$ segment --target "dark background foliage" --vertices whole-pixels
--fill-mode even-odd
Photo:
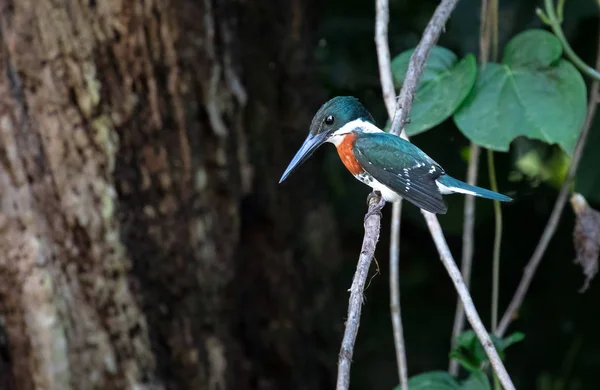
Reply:
[[[334,95],[349,94],[359,97],[383,127],[385,120],[374,42],[375,0],[183,0],[72,1],[6,0],[0,8],[0,362],[0,389],[203,389],[312,390],[333,388],[348,302],[348,292],[359,255],[368,189],[350,176],[329,144],[281,185],[277,181],[307,133],[311,118],[322,103]],[[579,265],[573,264],[573,212],[568,206],[510,333],[523,332],[526,338],[506,351],[506,365],[518,389],[595,389],[600,365],[598,279],[584,295],[577,292],[585,280]],[[456,295],[417,208],[405,203],[402,222],[401,267],[402,306],[410,376],[447,368]],[[547,221],[568,162],[558,147],[518,138],[507,153],[495,153],[500,190],[516,200],[504,206],[500,310],[507,305]],[[388,259],[390,205],[384,209],[382,233],[368,285],[352,367],[352,389],[391,389],[398,384],[389,310]],[[493,222],[492,202],[478,199],[472,293],[482,318],[489,327]],[[411,140],[458,178],[465,178],[469,143],[450,119]],[[390,44],[393,57],[416,45],[439,0],[391,0]],[[593,65],[598,36],[598,0],[569,0],[563,28],[576,53]],[[461,58],[478,53],[480,0],[461,0],[438,43]],[[500,0],[500,51],[513,36],[531,28],[545,28],[534,12],[543,0]],[[574,188],[600,209],[599,145],[600,121],[595,121]],[[464,196],[447,196],[450,211],[439,218],[456,260],[460,259]],[[480,185],[488,188],[486,162],[481,158]]]
[[[574,254],[572,242],[573,212],[567,207],[555,237],[544,258],[520,313],[509,331],[523,331],[527,337],[508,351],[506,365],[519,389],[595,389],[600,361],[600,312],[598,304],[600,292],[596,281],[584,295],[577,292],[583,281],[579,267],[573,264]],[[410,375],[432,370],[446,370],[456,296],[419,213],[413,205],[406,205],[403,211],[401,249],[401,300]],[[347,94],[359,97],[383,127],[386,112],[381,97],[374,42],[374,3],[366,0],[333,0],[320,6],[318,29],[315,33],[314,55],[319,79],[327,97]],[[496,166],[501,191],[515,198],[515,203],[504,206],[504,235],[502,248],[500,308],[503,312],[517,286],[524,266],[534,250],[551,211],[557,194],[555,186],[530,180],[516,174],[520,148],[532,146],[527,140],[519,139],[512,144],[510,153],[496,153]],[[367,290],[360,331],[353,361],[352,387],[356,389],[389,389],[398,383],[389,310],[388,270],[389,218],[392,206],[386,206],[377,256],[380,272],[371,281]],[[324,148],[308,164],[325,167],[315,179],[324,188],[337,217],[344,269],[332,282],[336,291],[345,291],[349,286],[358,256],[363,231],[362,224],[369,189],[356,181],[345,171],[333,148]],[[473,297],[482,318],[489,326],[491,286],[491,265],[494,221],[491,201],[477,200],[476,243],[472,284]],[[392,57],[416,45],[438,1],[391,0],[389,41]],[[452,175],[464,179],[467,165],[462,155],[468,143],[450,119],[433,129],[411,140],[433,157]],[[592,0],[575,0],[567,2],[563,27],[575,51],[589,64],[594,64],[598,24],[596,5]],[[479,0],[464,0],[459,3],[439,43],[461,57],[470,52],[477,53],[479,34]],[[528,28],[545,28],[534,12],[541,2],[533,0],[502,0],[500,4],[500,50],[511,37]],[[600,206],[600,195],[593,189],[600,184],[597,151],[600,146],[600,119],[594,123],[576,183],[577,189],[583,191],[595,207]],[[463,204],[464,198],[456,195],[448,198],[450,211],[440,219],[455,258],[460,260]],[[488,186],[487,167],[482,157],[480,169],[480,185]],[[555,148],[534,144],[542,155],[553,155]],[[287,180],[301,180],[296,175]],[[285,183],[279,190],[286,191]]]

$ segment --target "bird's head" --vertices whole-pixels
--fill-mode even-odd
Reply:
[[[335,132],[341,129],[346,125],[356,120],[362,120],[368,122],[374,123],[374,120],[370,114],[357,98],[349,96],[339,96],[331,99],[321,106],[313,118],[311,124],[309,134],[280,179],[280,183],[284,181],[294,169],[298,167],[311,156],[316,149],[331,138]]]

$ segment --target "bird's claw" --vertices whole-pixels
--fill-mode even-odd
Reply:
[[[367,204],[370,205],[372,199],[376,196],[379,198],[377,204],[370,210],[366,213],[364,220],[365,224],[369,217],[370,217],[377,214],[381,217],[382,215],[381,211],[385,205],[386,202],[381,195],[382,194],[378,191],[373,191],[368,195],[367,200]]]
[[[381,193],[378,191],[373,191],[368,194],[366,202],[367,204],[367,206],[369,206],[371,201],[374,197],[379,197],[381,201],[381,198],[382,200]]]

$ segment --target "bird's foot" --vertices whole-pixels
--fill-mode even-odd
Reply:
[[[370,210],[366,213],[364,220],[365,224],[369,217],[370,217],[377,214],[381,217],[382,216],[381,211],[385,205],[386,202],[381,195],[382,194],[378,191],[373,191],[368,195],[367,200],[367,205],[370,205],[373,198],[374,197],[378,197],[378,200],[376,205]]]
[[[381,193],[380,191],[375,191],[375,190],[371,192],[368,195],[366,200],[367,206],[369,206],[371,201],[374,197],[378,197],[381,201],[382,198]]]

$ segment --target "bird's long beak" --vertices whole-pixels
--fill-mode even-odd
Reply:
[[[310,133],[288,166],[280,179],[279,183],[283,182],[291,173],[295,169],[308,159],[314,152],[314,151],[326,141],[327,137],[326,133],[321,133],[313,136]]]

